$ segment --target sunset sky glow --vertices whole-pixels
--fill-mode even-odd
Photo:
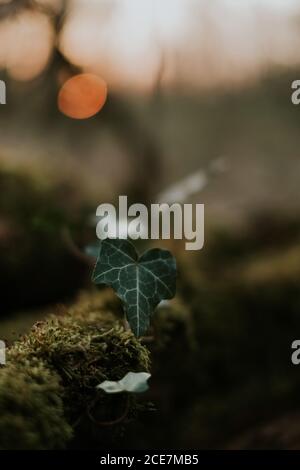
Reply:
[[[300,35],[300,27],[297,18],[300,9],[297,0],[182,0],[72,0],[59,41],[59,46],[66,58],[86,71],[99,74],[114,88],[151,89],[163,59],[164,63],[164,75],[163,80],[165,84],[175,84],[179,81],[197,86],[243,80],[250,76],[254,76],[269,63],[283,65],[298,62],[298,47]],[[25,11],[18,16],[3,22],[0,26],[0,66],[5,67],[13,78],[20,80],[29,80],[41,73],[52,54],[54,37],[50,22],[44,14]]]

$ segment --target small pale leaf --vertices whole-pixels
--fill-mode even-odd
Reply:
[[[107,380],[98,385],[96,388],[104,391],[109,394],[120,393],[124,392],[133,393],[142,393],[148,390],[149,386],[148,385],[148,379],[150,378],[151,374],[144,372],[137,373],[129,372],[119,381],[109,381]]]

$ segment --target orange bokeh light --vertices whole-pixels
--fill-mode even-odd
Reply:
[[[98,113],[101,110],[105,103],[107,98],[107,84],[103,79],[96,75],[88,73],[83,73],[72,77],[64,83],[60,90],[58,97],[58,107],[61,112],[67,116],[74,119],[86,119],[91,117]]]

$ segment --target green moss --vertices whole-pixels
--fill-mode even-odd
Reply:
[[[149,353],[130,332],[125,330],[121,320],[111,311],[106,308],[109,301],[105,293],[85,294],[73,307],[64,309],[56,315],[50,316],[46,321],[37,323],[32,329],[30,333],[14,344],[7,354],[8,364],[0,372],[0,447],[10,448],[16,445],[20,448],[40,448],[46,445],[48,449],[63,446],[70,436],[70,427],[73,428],[74,436],[73,442],[80,442],[81,447],[113,445],[114,441],[122,435],[125,423],[137,415],[138,407],[135,398],[124,395],[109,396],[95,389],[96,385],[105,380],[119,380],[129,371],[147,371],[149,367]],[[5,384],[9,381],[13,382],[10,411],[15,421],[21,425],[15,428],[16,444],[5,438],[5,425],[9,417],[5,403],[7,392]],[[55,427],[50,424],[61,420],[61,444],[57,445]],[[29,421],[27,419],[26,395],[35,408]],[[54,434],[47,442],[44,438],[53,426]],[[43,420],[44,413],[51,415],[51,420]],[[33,372],[38,360],[39,368],[32,378]],[[40,419],[45,429],[41,435]],[[24,398],[23,387],[25,382],[27,392]],[[45,387],[49,380],[49,390]],[[64,419],[62,415],[62,407],[63,403]],[[36,385],[41,381],[42,386]]]
[[[23,360],[18,363],[14,363],[1,370],[0,377],[0,449],[16,449],[39,450],[54,448],[58,449],[63,448],[72,435],[72,430],[64,417],[62,397],[62,388],[59,382],[59,376],[45,367],[44,361],[31,359],[30,361]]]

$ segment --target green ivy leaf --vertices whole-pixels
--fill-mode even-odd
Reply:
[[[151,376],[151,374],[144,372],[137,373],[129,372],[119,381],[110,381],[106,380],[97,386],[96,388],[104,391],[109,394],[126,392],[133,393],[141,393],[147,391],[149,387],[148,384],[148,380]]]
[[[105,284],[111,286],[124,303],[127,319],[133,332],[137,336],[143,335],[149,327],[151,315],[158,304],[161,300],[173,298],[176,292],[176,261],[170,252],[160,249],[152,249],[147,251],[139,258],[133,245],[127,240],[111,239],[107,239],[100,242],[100,250],[93,274],[92,279],[96,284]]]

